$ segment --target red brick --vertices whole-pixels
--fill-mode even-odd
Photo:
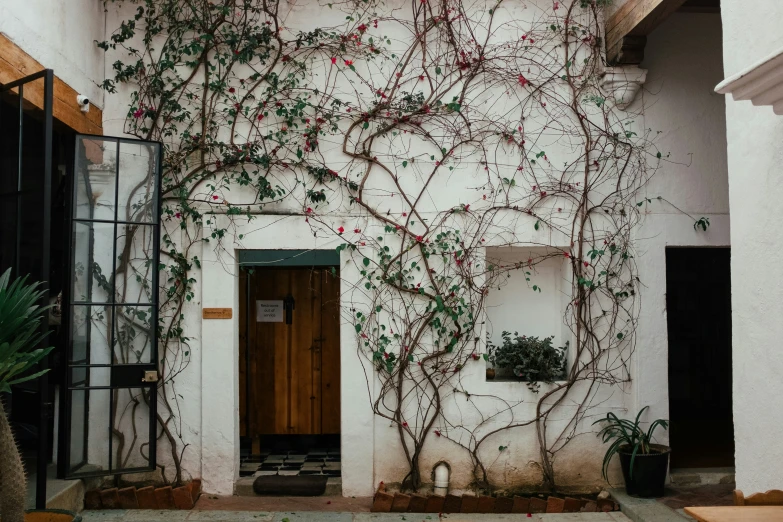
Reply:
[[[412,494],[410,500],[409,506],[408,508],[408,512],[417,513],[424,513],[425,511],[428,498],[424,496],[417,494]]]
[[[373,504],[371,510],[373,512],[390,512],[394,499],[394,495],[392,495],[383,491],[379,490],[374,497]]]
[[[409,505],[411,501],[411,496],[401,493],[395,493],[393,501],[391,508],[391,512],[407,512]]]
[[[188,486],[183,486],[173,489],[172,493],[173,493],[175,507],[178,509],[188,510],[193,508],[194,504],[191,494],[191,492]]]
[[[596,502],[592,501],[587,501],[583,508],[582,506],[581,512],[597,512],[598,510]]]
[[[442,513],[445,500],[445,497],[438,495],[431,495],[427,500],[424,513]]]
[[[513,499],[512,513],[530,513],[530,499],[526,497],[515,496]]]
[[[550,496],[547,500],[547,504],[546,513],[563,513],[565,503],[564,499],[559,498]]]
[[[563,513],[571,513],[580,512],[582,506],[582,502],[578,499],[570,497],[565,497],[564,502]]]
[[[98,510],[102,508],[100,493],[98,490],[91,490],[86,492],[85,491],[84,504],[84,510]]]
[[[494,513],[511,513],[512,511],[514,500],[509,497],[498,497],[495,502]]]
[[[103,509],[120,509],[120,502],[117,488],[111,488],[100,491],[100,496]]]
[[[118,490],[119,504],[122,509],[138,509],[138,504],[135,487],[128,487]]]
[[[466,494],[462,496],[461,506],[460,509],[461,513],[477,513],[478,509],[478,497],[471,495]]]
[[[443,509],[442,513],[459,513],[461,507],[462,497],[450,494],[448,494],[445,498]]]
[[[138,504],[140,509],[158,509],[158,505],[155,494],[155,490],[153,486],[147,486],[149,487],[139,488],[136,492]]]
[[[547,502],[542,499],[535,497],[531,497],[529,503],[530,513],[546,513],[547,509]]]
[[[188,484],[191,494],[192,500],[194,504],[198,499],[201,493],[202,482],[201,478],[195,478]]]
[[[480,496],[478,500],[478,513],[494,513],[495,498],[487,496]]]
[[[154,492],[156,501],[159,509],[175,509],[175,505],[174,500],[172,486],[165,486],[163,487],[156,488]]]
[[[598,499],[597,504],[597,510],[603,512],[610,512],[614,510],[614,504],[613,500],[609,499]]]

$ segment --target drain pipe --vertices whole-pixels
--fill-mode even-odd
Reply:
[[[434,485],[434,494],[446,497],[449,488],[450,466],[444,460],[436,464],[433,469],[432,474]]]

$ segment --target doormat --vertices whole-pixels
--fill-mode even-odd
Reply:
[[[256,494],[264,496],[320,496],[324,494],[326,487],[327,481],[329,477],[325,475],[293,475],[289,476],[279,475],[274,475],[270,476],[261,476],[257,477],[253,484],[253,489]]]

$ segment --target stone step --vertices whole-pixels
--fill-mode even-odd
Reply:
[[[256,477],[242,477],[235,482],[234,494],[238,496],[258,496],[253,489],[253,483]],[[326,488],[323,496],[342,496],[342,482],[341,477],[329,477],[326,484]]]
[[[683,487],[708,485],[731,484],[735,482],[735,469],[732,467],[723,467],[721,468],[679,468],[670,470],[670,481],[673,486]]]

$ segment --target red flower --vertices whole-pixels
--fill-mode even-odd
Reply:
[[[416,238],[417,242],[421,242],[423,240],[423,236],[420,235],[416,236]]]
[[[345,233],[344,232],[344,228],[345,227],[341,226],[337,229],[339,234]]]
[[[523,87],[529,83],[527,79],[522,75],[520,74],[518,78],[518,80],[521,86],[523,86]]]
[[[424,79],[424,75],[420,75],[419,78],[420,81],[423,81]]]
[[[585,261],[584,264],[585,267],[588,267],[589,266],[589,262]]]
[[[354,233],[358,234],[359,233],[362,231],[358,228],[356,228],[355,230],[354,228]]]
[[[305,212],[309,214],[313,212],[313,209],[309,207],[305,210],[307,211]]]
[[[257,118],[260,121],[265,117],[261,114],[259,114]]]
[[[369,28],[364,24],[362,24],[357,28],[360,33],[366,32],[365,31]]]
[[[133,112],[133,114],[134,118],[138,119],[139,118],[144,114],[144,109],[142,108],[140,108]]]
[[[179,212],[178,211],[175,215],[176,218],[181,218],[181,213]]]
[[[554,10],[558,10],[560,6],[559,7],[559,2],[555,1],[553,7]]]
[[[569,258],[570,258],[570,254],[567,252],[562,253],[564,254],[564,257]]]
[[[214,195],[213,194],[212,199],[215,200],[219,199],[219,196],[218,195]]]
[[[229,93],[235,93],[235,88],[232,87],[228,89]]]
[[[441,436],[441,432],[439,430],[435,430],[434,432],[436,436],[440,437]]]
[[[331,60],[332,64],[336,64],[337,59],[336,57],[332,57]]]
[[[353,64],[352,60],[345,60],[344,62],[346,66],[351,66]]]
[[[407,427],[408,427],[408,423],[407,422],[403,422],[402,425],[402,426]]]

